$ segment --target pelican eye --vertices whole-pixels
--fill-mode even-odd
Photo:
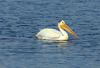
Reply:
[[[64,25],[64,22],[61,23]]]

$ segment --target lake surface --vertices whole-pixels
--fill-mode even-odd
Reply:
[[[53,0],[0,0],[0,68],[100,68],[100,0]],[[69,41],[50,41],[38,40],[35,36],[39,30],[39,29],[48,28],[53,28],[59,30],[57,26],[57,22],[60,20],[64,20],[69,27],[74,31],[79,38],[80,39],[76,39],[75,37],[68,33],[69,35]]]

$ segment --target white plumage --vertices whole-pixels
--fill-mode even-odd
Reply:
[[[38,39],[51,40],[68,40],[68,35],[63,29],[67,30],[69,32],[77,38],[78,38],[74,32],[67,26],[63,20],[58,22],[58,27],[60,31],[53,29],[47,28],[43,29],[39,32],[36,34],[36,36]]]

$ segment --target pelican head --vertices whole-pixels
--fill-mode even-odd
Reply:
[[[77,38],[78,38],[76,34],[69,28],[67,24],[64,24],[66,23],[62,20],[58,22],[58,27],[67,31]]]

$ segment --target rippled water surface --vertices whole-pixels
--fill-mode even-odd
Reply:
[[[0,68],[100,68],[100,0],[0,0]],[[75,37],[68,33],[69,35],[69,41],[48,41],[38,40],[35,36],[39,30],[40,29],[47,28],[53,28],[58,30],[57,23],[60,20],[64,20],[69,27],[76,33],[79,38],[80,39],[76,39]]]

